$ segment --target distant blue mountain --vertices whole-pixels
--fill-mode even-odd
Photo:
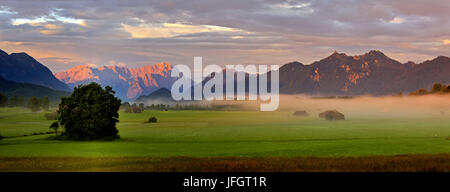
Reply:
[[[22,83],[29,83],[46,87],[56,90],[66,91],[70,91],[69,87],[64,83],[58,80],[48,68],[37,61],[32,57],[25,53],[13,53],[9,55],[5,51],[0,50],[0,76],[7,80]]]
[[[54,101],[59,102],[61,97],[70,95],[70,93],[69,92],[61,91],[54,90],[43,86],[26,83],[19,83],[11,81],[5,80],[4,78],[0,77],[0,93],[1,93],[9,97],[16,96],[21,96],[25,98],[29,98],[30,97],[35,96],[39,98],[46,96],[52,101]]]

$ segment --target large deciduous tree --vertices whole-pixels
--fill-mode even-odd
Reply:
[[[98,83],[91,83],[87,85],[82,85],[75,87],[71,96],[62,98],[60,103],[58,112],[60,116],[58,119],[59,124],[66,130],[64,134],[68,139],[81,140],[95,140],[107,138],[119,138],[116,126],[119,116],[118,111],[121,105],[121,100],[114,96],[115,93],[110,86],[106,86],[104,90]]]

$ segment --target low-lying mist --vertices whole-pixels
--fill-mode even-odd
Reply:
[[[311,113],[319,113],[328,110],[337,110],[344,113],[348,117],[364,116],[371,117],[424,117],[437,116],[435,117],[447,116],[450,112],[450,96],[446,95],[411,96],[407,97],[372,97],[366,96],[342,99],[311,98],[311,97],[288,95],[282,95],[280,98],[280,103],[279,110],[284,111],[306,110]]]
[[[377,97],[365,96],[337,98],[319,98],[302,95],[280,95],[280,99],[278,111],[288,112],[301,111],[305,111],[314,116],[326,110],[336,110],[345,114],[346,118],[359,117],[402,117],[406,118],[431,117],[450,117],[450,95],[436,95],[412,96],[394,97],[396,96]],[[167,104],[173,107],[177,104],[181,106],[195,106],[202,109],[211,110],[240,111],[259,111],[261,103],[261,101],[230,101],[226,100],[222,101],[211,101],[167,102],[163,100],[153,100],[144,104],[149,107],[152,104]]]
[[[363,96],[347,98],[317,98],[301,95],[280,95],[280,101],[278,111],[293,111],[291,112],[302,110],[306,111],[312,115],[317,117],[317,114],[327,110],[337,110],[343,113],[348,117],[406,117],[404,118],[413,117],[441,117],[450,116],[450,95],[438,95],[416,96],[392,97],[394,96],[380,97]],[[260,101],[216,101],[211,105],[228,106],[234,106],[234,109],[259,111]]]

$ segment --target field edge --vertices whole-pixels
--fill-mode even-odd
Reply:
[[[154,157],[101,157],[97,158],[91,157],[0,157],[0,172],[450,172],[450,153],[443,153],[439,154],[425,154],[381,156],[339,157],[170,157],[166,158]]]

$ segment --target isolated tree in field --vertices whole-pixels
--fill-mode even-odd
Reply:
[[[40,107],[40,103],[38,99],[37,98],[33,96],[33,97],[30,98],[27,105],[32,111],[32,112],[36,112],[39,111]]]
[[[44,97],[43,97],[41,101],[41,105],[42,109],[46,110],[47,112],[49,108],[49,100],[47,96],[46,96]]]
[[[118,131],[116,125],[119,116],[118,111],[121,105],[121,100],[114,96],[115,93],[110,86],[106,86],[104,90],[98,83],[92,83],[87,85],[82,85],[75,87],[71,96],[62,98],[59,107],[58,112],[60,116],[58,119],[59,124],[65,129],[64,135],[69,139],[82,140],[94,140],[106,138],[118,138]]]
[[[8,97],[5,95],[0,93],[0,107],[4,107],[7,106],[8,101]]]
[[[50,128],[54,130],[55,131],[55,135],[57,135],[59,127],[59,123],[57,122],[53,122],[50,126]]]

